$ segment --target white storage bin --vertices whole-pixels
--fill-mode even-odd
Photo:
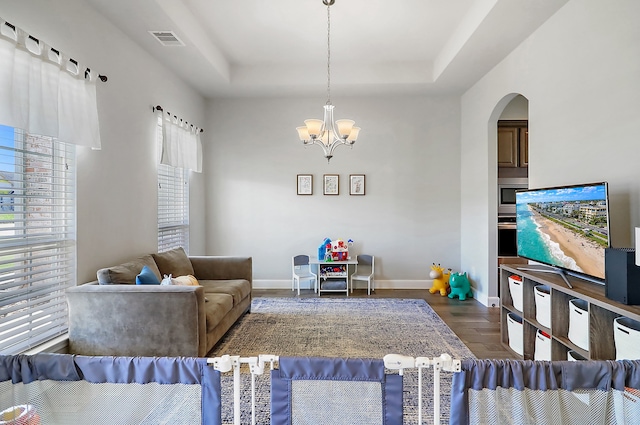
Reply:
[[[513,351],[520,355],[523,355],[523,326],[522,319],[514,313],[509,313],[507,317],[507,325],[508,337],[509,345]]]
[[[567,359],[570,361],[582,361],[586,360],[586,359],[575,351],[573,350],[569,350],[567,354]]]
[[[521,277],[516,275],[513,275],[508,278],[509,288],[513,304],[513,307],[517,310],[521,312],[523,311],[523,283]]]
[[[588,406],[590,403],[590,393],[575,392],[575,391],[571,393],[579,400]],[[583,361],[588,360],[573,350],[569,350],[567,354],[568,361]]]
[[[569,340],[577,346],[585,350],[589,351],[589,329],[588,304],[586,301],[578,299],[573,299],[569,301],[569,323],[568,336]]]
[[[536,285],[534,288],[536,311],[536,319],[541,325],[551,329],[551,291],[549,286],[543,285]]]
[[[624,317],[619,317],[614,320],[614,337],[616,352],[616,360],[635,360],[640,359],[640,322]]]
[[[541,330],[537,330],[536,334],[535,345],[534,360],[547,361],[551,361],[551,349],[552,345],[550,336],[544,334]]]

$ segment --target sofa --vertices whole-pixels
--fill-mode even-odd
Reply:
[[[252,286],[252,257],[187,256],[183,248],[160,253],[145,255],[123,264],[98,270],[96,281],[70,288],[66,292],[69,309],[69,353],[87,355],[130,356],[170,356],[205,357],[237,320],[250,311]],[[197,279],[197,286],[146,284],[136,284],[136,280],[145,266],[161,281],[166,274],[174,277],[191,275]]]

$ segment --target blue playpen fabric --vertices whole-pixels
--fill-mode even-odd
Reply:
[[[196,384],[201,386],[202,425],[221,425],[221,387],[220,372],[213,369],[205,358],[135,357],[84,356],[74,355],[43,353],[34,355],[22,355],[0,356],[0,382],[11,380],[13,384],[20,383],[27,384],[37,380],[74,381],[82,380],[93,383],[144,384],[155,382],[161,384]]]
[[[402,376],[395,374],[385,374],[384,361],[375,359],[304,357],[279,357],[279,369],[272,370],[271,377],[271,424],[283,425],[292,423],[291,410],[291,403],[292,381],[297,380],[363,381],[368,382],[379,382],[381,386],[381,392],[384,420],[385,425],[403,425],[403,393]]]
[[[640,360],[564,361],[496,360],[481,360],[467,359],[461,361],[461,371],[454,374],[452,381],[450,424],[469,424],[469,391],[496,390],[500,388],[510,388],[520,391],[530,390],[541,391],[565,390],[569,391],[584,390],[597,390],[606,392],[612,390],[623,392],[630,389],[640,389]]]

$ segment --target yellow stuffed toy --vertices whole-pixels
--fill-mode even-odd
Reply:
[[[429,290],[430,293],[433,294],[439,291],[441,296],[446,296],[449,288],[449,278],[452,270],[450,269],[446,270],[438,264],[433,263],[431,267],[430,276],[433,280],[432,286]]]

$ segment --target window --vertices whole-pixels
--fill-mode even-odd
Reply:
[[[66,332],[68,328],[67,309],[65,290],[76,284],[76,207],[75,146],[57,141],[51,138],[31,135],[12,127],[0,126],[0,354],[15,354],[20,353]]]
[[[189,173],[188,169],[175,167],[159,163],[158,168],[158,252],[162,252],[182,246],[188,254],[189,250]],[[159,152],[162,148],[162,127],[161,118],[159,118],[157,135]]]

